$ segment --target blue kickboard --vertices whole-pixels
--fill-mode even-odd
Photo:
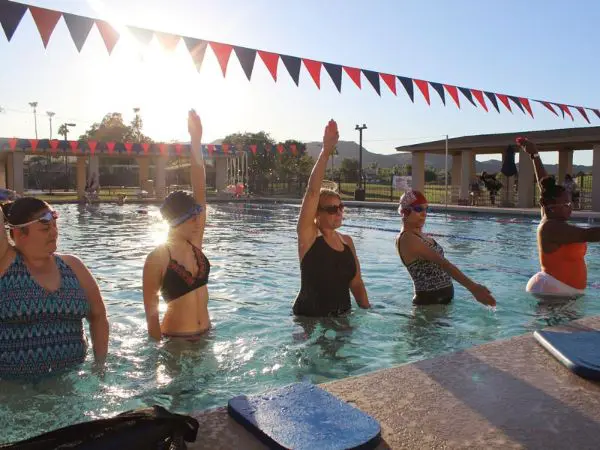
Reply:
[[[600,380],[600,331],[585,331],[565,332],[543,331],[535,331],[534,336],[539,343],[557,359],[574,373],[584,378],[591,380]]]
[[[228,412],[238,422],[245,427],[270,448],[323,450],[352,449],[375,449],[381,440],[381,426],[375,419],[318,387],[308,383],[297,383],[255,396],[238,396],[228,401]]]

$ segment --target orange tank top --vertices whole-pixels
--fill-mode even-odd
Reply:
[[[576,289],[585,289],[587,284],[587,267],[584,259],[587,249],[587,243],[573,243],[560,246],[557,250],[551,253],[544,253],[542,250],[540,257],[542,271],[547,273],[558,280]]]

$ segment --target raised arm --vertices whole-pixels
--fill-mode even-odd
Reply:
[[[151,338],[160,341],[162,337],[162,333],[160,325],[159,314],[159,298],[158,294],[163,274],[161,269],[159,249],[150,253],[146,259],[143,270],[143,297],[148,333]]]
[[[544,167],[538,152],[536,144],[532,142],[525,138],[518,138],[517,142],[523,149],[523,150],[529,154],[532,160],[537,183],[541,189],[540,180],[544,178],[548,175]]]
[[[413,233],[404,233],[401,238],[400,242],[405,245],[405,250],[414,257],[430,261],[436,264],[447,273],[455,280],[469,290],[478,302],[488,306],[495,306],[496,302],[494,298],[486,287],[475,282],[463,273],[454,265],[444,257],[435,252]]]
[[[201,229],[198,234],[194,237],[193,242],[197,247],[201,248],[203,240],[203,236],[206,222],[206,177],[205,164],[201,144],[203,130],[201,120],[195,110],[190,110],[188,118],[188,129],[191,139],[191,180],[193,192],[197,203],[204,207],[200,215],[201,225]]]
[[[339,138],[339,134],[336,122],[332,118],[329,122],[325,129],[323,140],[323,147],[314,166],[310,176],[306,192],[304,196],[298,220],[297,227],[300,260],[310,247],[316,238],[317,230],[314,221],[318,206],[321,186],[325,173],[328,160],[331,155],[334,151]]]

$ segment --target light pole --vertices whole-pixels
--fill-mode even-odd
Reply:
[[[37,126],[37,110],[38,102],[29,102],[29,106],[32,107],[34,116],[35,136],[36,139],[38,139]]]
[[[64,137],[66,143],[68,141],[68,137],[69,127],[74,127],[77,125],[73,123],[65,123],[60,126],[59,134],[61,134],[61,130]],[[67,150],[65,150],[65,154],[64,158],[65,164],[66,188],[67,192],[69,188],[69,178],[68,163]]]
[[[49,139],[52,140],[52,119],[56,112],[48,111],[46,113],[49,119]]]
[[[358,173],[359,179],[359,186],[355,194],[355,200],[360,200],[365,201],[365,193],[363,185],[362,166],[362,150],[363,152],[362,140],[363,130],[368,128],[364,123],[362,126],[356,125],[354,129],[359,131],[359,169]]]

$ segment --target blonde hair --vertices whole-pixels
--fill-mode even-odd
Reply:
[[[341,200],[341,196],[340,195],[337,191],[329,189],[323,188],[321,188],[320,191],[319,202],[322,198],[333,197],[334,197],[340,200]]]
[[[339,187],[337,183],[333,181],[329,180],[323,180],[321,183],[321,190],[328,190],[336,192],[339,192]]]

